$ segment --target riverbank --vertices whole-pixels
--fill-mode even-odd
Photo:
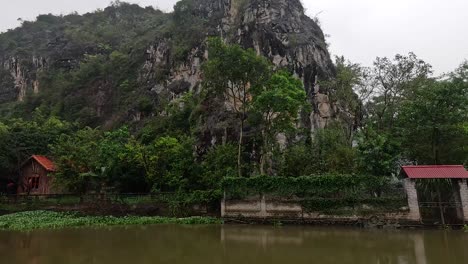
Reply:
[[[425,229],[462,229],[468,233],[468,225],[448,225],[444,227],[437,225],[425,225],[421,223],[402,222],[400,223],[380,223],[371,218],[366,221],[355,219],[326,219],[308,220],[266,219],[226,218],[204,217],[196,216],[181,218],[157,216],[124,216],[120,217],[112,216],[95,216],[85,215],[74,212],[59,212],[40,210],[7,214],[0,216],[0,230],[25,231],[40,229],[59,229],[77,227],[96,227],[119,226],[136,226],[166,224],[195,225],[219,225],[223,224],[232,225],[260,225],[280,226],[284,225],[293,226],[303,225],[314,226],[342,226],[377,229],[406,229],[410,228]]]
[[[26,211],[28,212],[23,212],[8,214],[0,216],[0,230],[8,230],[25,231],[37,229],[57,229],[71,227],[98,227],[113,226],[136,225],[172,224],[198,225],[217,224],[221,224],[224,222],[218,218],[206,217],[194,217],[180,218],[153,216],[126,216],[122,217],[106,216],[84,216],[77,213],[67,212],[37,211]]]

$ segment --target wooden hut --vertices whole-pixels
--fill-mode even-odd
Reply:
[[[32,155],[28,160],[23,163],[20,170],[20,174],[18,182],[18,194],[51,194],[51,184],[53,175],[56,170],[55,164],[48,158],[44,156],[36,155]]]

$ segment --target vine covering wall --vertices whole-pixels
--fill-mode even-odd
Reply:
[[[387,178],[372,176],[344,175],[316,175],[318,176],[290,177],[274,177],[262,176],[247,178],[225,178],[222,183],[226,200],[232,200],[243,199],[254,196],[263,195],[267,195],[269,200],[275,200],[288,201],[292,203],[300,203],[305,211],[324,212],[335,213],[347,211],[389,212],[398,211],[407,206],[406,197],[403,190],[399,184],[391,183]]]

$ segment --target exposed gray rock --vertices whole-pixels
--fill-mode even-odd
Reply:
[[[3,71],[0,89],[0,102],[6,102],[14,100],[23,101],[28,91],[32,91],[37,94],[40,90],[40,84],[35,75],[47,68],[47,62],[45,58],[33,56],[31,59],[21,59],[17,57],[8,57],[0,60],[1,70]],[[12,77],[10,78],[4,76],[7,72]]]
[[[168,90],[175,94],[181,94],[185,92],[188,92],[191,86],[191,83],[186,81],[184,79],[178,80],[174,81],[168,85]]]
[[[333,102],[328,99],[328,91],[321,91],[314,85],[319,81],[334,77],[335,70],[328,51],[323,32],[315,22],[304,14],[304,10],[299,0],[194,0],[195,8],[194,13],[210,21],[208,24],[217,26],[206,30],[208,35],[219,36],[229,43],[236,43],[246,48],[252,48],[260,55],[267,57],[278,68],[287,68],[303,81],[309,99],[315,110],[309,117],[312,131],[316,129],[325,127],[331,119],[336,118]],[[146,62],[142,74],[149,83],[159,83],[155,87],[165,86],[168,90],[179,86],[181,79],[186,83],[190,83],[188,90],[192,91],[199,87],[202,80],[201,65],[207,57],[205,48],[202,43],[199,47],[194,47],[184,63],[177,65],[172,61],[170,48],[168,44],[169,40],[159,40],[148,49]],[[162,80],[157,75],[165,70],[169,71],[168,78]]]
[[[318,24],[305,15],[300,0],[192,0],[194,9],[192,13],[206,21],[206,28],[202,37],[219,36],[228,43],[236,43],[246,48],[252,48],[259,54],[265,56],[278,68],[287,68],[303,81],[305,90],[314,110],[308,117],[303,117],[303,126],[308,126],[312,132],[327,125],[332,120],[338,118],[343,119],[347,122],[354,122],[353,114],[336,102],[330,100],[332,91],[320,89],[316,84],[320,81],[335,77],[335,69],[328,53],[324,35]],[[203,43],[196,44],[183,61],[176,61],[174,57],[173,45],[171,37],[155,36],[155,42],[146,49],[144,62],[140,68],[139,81],[149,94],[153,93],[157,97],[165,97],[170,100],[176,99],[189,91],[200,92],[203,77],[201,66],[209,56]],[[101,54],[100,47],[91,45],[84,50],[71,43],[64,36],[49,39],[47,57],[35,56],[26,59],[13,57],[0,58],[0,102],[15,100],[22,101],[29,90],[38,94],[42,88],[36,77],[39,72],[49,68],[72,69],[78,67],[81,59],[87,54]],[[98,115],[102,115],[108,101],[110,88],[106,88],[105,92],[100,88],[95,95],[94,106]],[[229,113],[220,113],[218,108],[217,116],[208,118],[210,124],[224,124],[222,133],[225,137],[227,126],[232,124],[228,120]],[[226,104],[218,102],[217,106],[226,108]],[[207,123],[207,130],[214,132]],[[129,109],[130,117],[133,110]],[[135,119],[140,120],[139,116]]]

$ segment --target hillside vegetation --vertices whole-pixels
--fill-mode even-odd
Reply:
[[[95,191],[130,192],[168,191],[181,193],[218,190],[224,177],[249,177],[257,175],[284,177],[331,174],[364,175],[386,178],[397,176],[401,164],[468,164],[468,62],[441,78],[433,78],[430,65],[412,54],[376,59],[373,67],[367,68],[338,57],[328,71],[317,63],[315,72],[318,78],[313,89],[306,89],[311,80],[297,74],[297,69],[277,64],[269,57],[245,46],[225,41],[212,32],[221,15],[213,11],[209,18],[193,5],[196,1],[183,0],[176,5],[173,14],[118,2],[105,9],[84,15],[72,14],[64,16],[40,15],[35,22],[24,21],[22,26],[0,35],[0,57],[4,67],[0,69],[0,175],[16,182],[21,162],[33,154],[49,155],[57,164],[56,184],[72,192],[81,193]],[[334,113],[322,127],[314,127],[311,117],[319,115],[326,109]],[[189,71],[199,72],[200,82],[190,87],[193,74],[183,80]],[[23,85],[28,87],[20,101],[17,92]],[[146,65],[152,69],[151,78],[144,74]],[[12,75],[12,64],[21,75]],[[198,66],[196,58],[203,58]],[[160,63],[148,66],[148,62]]]

